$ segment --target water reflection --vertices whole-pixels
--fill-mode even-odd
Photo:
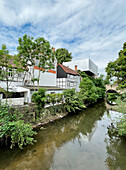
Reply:
[[[121,138],[117,136],[111,136],[109,133],[109,137],[105,139],[106,143],[107,156],[106,163],[107,169],[118,170],[125,170],[126,168],[126,140],[123,138]]]
[[[108,122],[107,124],[108,118],[109,117],[103,116],[106,110],[104,103],[102,103],[93,106],[76,115],[70,115],[63,119],[50,124],[51,125],[46,126],[46,129],[39,132],[36,138],[38,142],[33,146],[27,146],[22,150],[16,149],[12,150],[1,148],[0,151],[0,169],[18,170],[23,169],[30,169],[30,170],[34,169],[38,170],[59,169],[57,170],[64,169],[80,169],[85,170],[93,168],[93,170],[97,169],[106,169],[107,164],[108,168],[110,167],[111,153],[109,151],[113,144],[111,137],[106,135]],[[115,146],[116,142],[120,145],[118,141],[115,140]],[[108,156],[106,158],[106,152],[108,152]],[[106,164],[105,166],[105,162],[106,160]]]

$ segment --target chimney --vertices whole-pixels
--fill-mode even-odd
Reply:
[[[77,65],[75,65],[75,70],[77,73]]]
[[[55,52],[55,48],[53,46],[52,51]]]

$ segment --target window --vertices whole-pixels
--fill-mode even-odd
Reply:
[[[35,66],[38,66],[39,64],[39,60],[35,60]]]
[[[73,83],[70,83],[70,87],[73,87]]]
[[[9,69],[9,77],[12,77],[13,75],[13,73],[11,69]]]
[[[55,94],[55,92],[51,92],[51,94]]]
[[[21,78],[22,76],[22,74],[20,73],[18,73],[18,77]]]

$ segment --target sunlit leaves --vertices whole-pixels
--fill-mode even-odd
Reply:
[[[73,60],[72,59],[72,53],[68,52],[68,50],[64,48],[61,48],[56,50],[56,55],[57,63],[63,64],[61,63],[66,62]]]
[[[107,78],[111,80],[114,76],[116,78],[116,82],[119,86],[121,88],[126,88],[126,43],[124,43],[123,48],[123,50],[120,50],[118,58],[114,61],[112,63],[112,61],[108,63],[107,68],[106,66],[105,70],[107,74]]]

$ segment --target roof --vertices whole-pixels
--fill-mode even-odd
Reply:
[[[8,55],[12,57],[12,59],[10,59],[9,63],[8,61],[8,66],[9,64],[14,68],[18,68],[16,67],[20,68],[19,67],[23,69],[26,69],[23,67],[22,66],[20,61],[19,60],[19,65],[17,66],[14,62],[15,60],[13,55]],[[27,71],[28,69],[28,67],[26,67]],[[4,54],[3,57],[5,57]]]
[[[26,92],[30,90],[24,87],[18,86],[10,86],[8,90],[10,92]],[[8,89],[6,87],[6,85],[2,85],[2,88],[0,85],[1,90],[3,87],[4,90]]]
[[[81,75],[74,70],[70,69],[70,68],[63,65],[59,63],[57,66],[58,66],[58,65],[62,67],[63,70],[67,73],[80,76]]]
[[[38,86],[40,87],[36,86],[35,86],[35,90],[38,90],[40,88],[44,88],[48,91],[49,90],[65,90],[65,88],[61,88],[56,86]],[[26,88],[31,90],[34,89],[34,87],[32,86],[23,86],[23,88]]]
[[[43,70],[46,70],[42,68],[37,66],[34,66],[34,69],[39,70],[45,71]],[[56,74],[56,71],[48,69],[48,72],[55,74]]]

